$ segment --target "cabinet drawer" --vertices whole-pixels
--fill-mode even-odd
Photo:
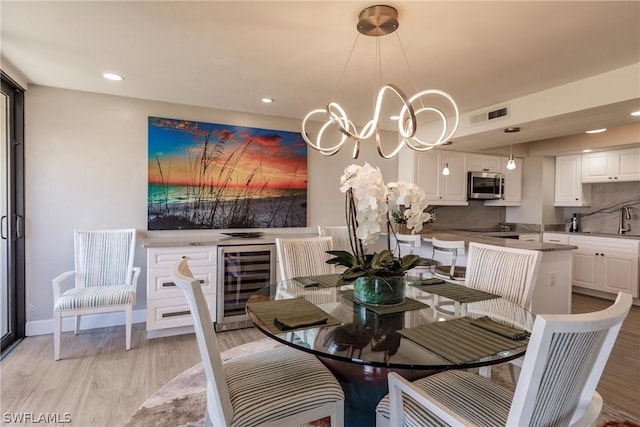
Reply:
[[[147,269],[160,268],[166,268],[170,269],[173,265],[184,257],[189,258],[189,266],[214,266],[216,263],[217,252],[215,246],[211,247],[194,247],[189,246],[185,247],[157,248],[149,248],[147,252]]]
[[[621,239],[602,237],[576,236],[570,236],[569,242],[573,245],[577,246],[581,249],[594,249],[598,252],[618,252],[630,254],[638,254],[638,241],[634,240]]]
[[[169,298],[147,301],[147,330],[165,329],[192,325],[193,322],[189,307],[184,297],[177,297],[175,298]],[[215,319],[215,295],[207,295],[206,297],[208,306],[212,320]]]
[[[569,236],[564,234],[560,234],[544,233],[543,238],[543,242],[548,243],[563,244],[568,245],[569,243]]]
[[[168,269],[149,269],[147,273],[147,299],[153,299],[175,297],[184,297],[184,292],[176,286]],[[215,284],[214,269],[210,266],[200,266],[196,265],[191,267],[194,278],[199,279],[202,287],[203,293],[208,294],[215,293]]]

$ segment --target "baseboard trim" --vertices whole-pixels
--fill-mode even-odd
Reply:
[[[106,313],[83,315],[81,321],[81,330],[107,327],[125,325],[125,319],[124,312],[113,312],[111,313]],[[27,321],[25,328],[25,336],[31,336],[53,334],[53,319],[47,319],[36,321]],[[146,309],[142,310],[134,310],[132,313],[132,323],[146,323]],[[62,320],[62,332],[74,331],[75,327],[75,322],[74,317],[64,317]]]

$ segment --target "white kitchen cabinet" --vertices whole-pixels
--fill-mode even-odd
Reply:
[[[526,241],[539,242],[540,240],[540,234],[538,233],[522,233],[518,235],[518,239],[522,241]]]
[[[556,157],[555,172],[555,197],[554,206],[590,206],[591,202],[591,188],[590,184],[582,184],[582,160],[581,155],[568,155],[566,156],[560,156]]]
[[[483,203],[488,206],[520,206],[522,201],[522,184],[523,162],[521,158],[514,158],[516,164],[516,168],[510,170],[506,167],[510,157],[501,157],[501,168],[500,172],[504,175],[504,192],[503,199],[499,200],[490,200]]]
[[[450,151],[438,151],[432,150],[424,153],[416,153],[415,160],[414,183],[424,190],[430,205],[468,205],[467,198],[466,160],[467,158],[466,153]],[[451,174],[446,176],[442,174],[442,170],[445,163],[447,163]],[[404,168],[401,163],[400,168]]]
[[[638,271],[639,255],[638,248],[639,242],[636,240],[581,236],[569,236],[569,243],[579,247],[573,251],[573,260],[572,283],[575,286],[614,294],[623,291],[629,293],[634,297],[638,299],[639,291]]]
[[[583,183],[597,183],[610,182],[633,181],[640,181],[640,148],[633,148],[629,149],[616,150],[582,154],[582,172],[581,177]]]
[[[560,233],[545,232],[544,234],[543,232],[543,237],[542,241],[546,243],[551,243],[568,245],[569,243],[569,235]]]
[[[185,257],[189,260],[189,265],[196,279],[200,280],[202,287],[212,318],[215,318],[216,308],[216,263],[217,251],[215,246],[183,246],[178,247],[151,247],[147,249],[147,337],[163,336],[162,331],[171,328],[179,328],[193,325],[192,317],[183,291],[176,286],[171,276],[171,269],[176,262]]]
[[[473,153],[469,153],[467,159],[467,171],[482,172],[489,172],[502,173],[502,164],[500,156],[477,154]]]

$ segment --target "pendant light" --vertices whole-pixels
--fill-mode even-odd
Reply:
[[[374,140],[379,155],[387,160],[393,157],[405,146],[418,152],[427,151],[447,143],[455,133],[458,127],[460,118],[459,110],[452,96],[442,90],[434,89],[421,90],[409,98],[396,84],[388,83],[379,87],[373,110],[373,117],[362,126],[356,126],[348,116],[345,108],[335,101],[327,102],[326,107],[312,110],[302,120],[302,136],[308,146],[327,156],[335,155],[348,141],[353,142],[353,159],[358,157],[361,141]],[[397,31],[399,26],[397,9],[387,5],[376,5],[365,8],[360,14],[356,28],[358,33],[342,73],[344,75],[359,36],[377,37],[375,59],[377,76],[381,76],[382,62],[380,51],[380,37],[395,33],[402,54],[410,74],[411,70]],[[400,101],[401,107],[397,115],[399,141],[391,151],[384,151],[381,142],[381,127],[380,122],[382,103],[384,96],[392,96]],[[424,140],[418,136],[418,118],[434,114],[441,125],[442,130],[439,136]],[[323,123],[317,132],[310,131],[307,125],[314,121]],[[336,136],[326,136],[328,129],[337,129]]]
[[[508,170],[512,170],[516,169],[516,163],[513,156],[513,142],[511,142],[510,152],[509,159],[507,163],[506,167]],[[520,127],[509,127],[504,129],[505,134],[506,133],[516,133],[520,131]]]
[[[449,169],[448,164],[449,163],[445,162],[442,171],[442,175],[447,176],[450,174],[450,170]]]

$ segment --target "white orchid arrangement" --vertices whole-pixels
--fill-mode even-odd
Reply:
[[[402,199],[406,208],[404,212],[408,227],[414,234],[422,230],[422,224],[430,218],[430,214],[424,212],[428,206],[424,192],[414,184],[399,181],[385,184],[380,170],[366,163],[362,166],[353,164],[345,168],[341,180],[340,192],[345,193],[347,220],[353,254],[343,251],[329,251],[336,257],[326,262],[349,267],[342,275],[342,280],[348,282],[362,276],[387,276],[400,275],[417,265],[419,257],[415,255],[407,255],[401,258],[395,257],[390,248],[390,235],[393,231],[390,225],[389,212],[389,203]],[[387,229],[388,237],[388,249],[376,254],[365,254],[364,248],[376,242],[384,225]]]

